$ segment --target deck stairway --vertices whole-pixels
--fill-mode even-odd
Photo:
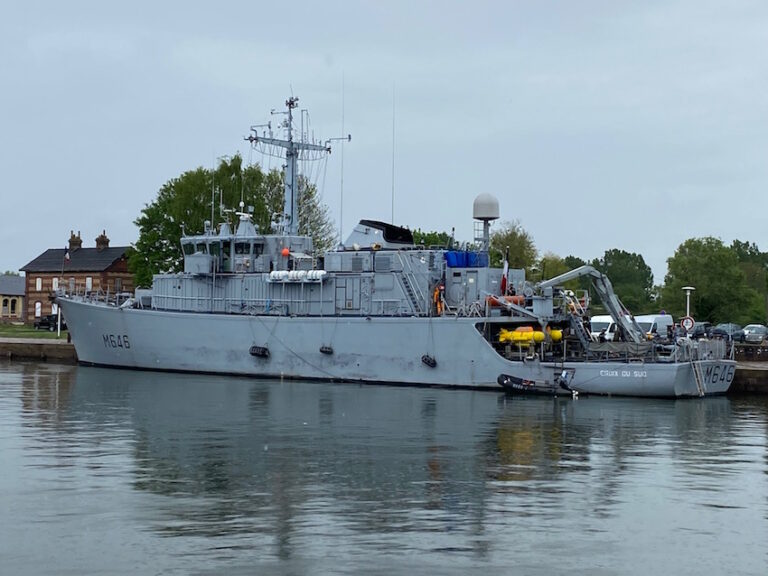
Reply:
[[[576,314],[570,314],[570,325],[574,333],[576,334],[585,350],[587,350],[591,341],[591,335],[587,332],[585,328],[581,317]]]
[[[401,283],[415,314],[421,314],[425,312],[426,301],[425,296],[420,288],[412,267],[410,260],[406,257],[404,258],[402,254],[398,252],[398,256],[402,269],[402,274],[400,277]]]
[[[418,299],[414,291],[411,280],[409,279],[409,275],[404,273],[401,277],[402,285],[410,303],[413,309],[414,313],[421,313],[421,307]]]

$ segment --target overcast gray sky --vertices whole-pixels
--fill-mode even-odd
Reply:
[[[765,191],[768,174],[768,5],[763,1],[664,1],[356,2],[296,0],[288,3],[234,2],[17,2],[4,5],[0,31],[0,151],[1,183],[0,270],[16,270],[48,248],[64,247],[71,229],[81,232],[87,247],[104,228],[113,246],[134,243],[139,232],[132,223],[163,183],[186,170],[211,165],[215,156],[249,151],[242,140],[250,125],[262,122],[293,93],[310,112],[316,136],[341,136],[343,84],[345,128],[354,138],[345,148],[343,230],[347,233],[359,218],[391,219],[393,86],[395,109],[395,223],[430,230],[455,230],[460,240],[472,239],[472,199],[483,191],[499,197],[502,220],[517,220],[533,237],[539,251],[591,259],[614,247],[641,254],[662,283],[668,257],[688,238],[713,235],[728,243],[738,237],[768,250]],[[340,156],[338,145],[328,164],[323,194],[338,228],[340,209]]]

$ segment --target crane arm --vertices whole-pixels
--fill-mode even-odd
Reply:
[[[627,337],[636,343],[644,342],[646,338],[644,331],[640,328],[616,295],[610,281],[607,276],[591,266],[585,265],[537,284],[541,289],[555,286],[574,279],[586,276],[590,278],[592,284],[609,313],[617,324],[622,327]]]

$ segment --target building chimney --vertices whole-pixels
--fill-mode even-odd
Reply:
[[[109,247],[109,239],[106,235],[105,230],[103,230],[102,234],[95,239],[96,243],[96,247],[98,251],[102,251],[104,249]]]
[[[76,236],[72,230],[70,236],[69,242],[69,246],[70,252],[72,252],[82,247],[82,240],[80,236],[80,230]]]

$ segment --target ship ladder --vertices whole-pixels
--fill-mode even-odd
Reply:
[[[703,376],[701,372],[701,367],[699,363],[693,359],[691,359],[691,366],[693,371],[694,377],[695,382],[697,387],[699,397],[703,397],[705,394],[705,386]]]
[[[583,324],[581,317],[571,313],[570,320],[570,324],[580,341],[585,350],[588,350],[591,340],[591,336],[587,332]]]
[[[412,287],[407,274],[403,273],[402,279],[402,283],[405,291],[416,314],[421,313],[421,307]]]

